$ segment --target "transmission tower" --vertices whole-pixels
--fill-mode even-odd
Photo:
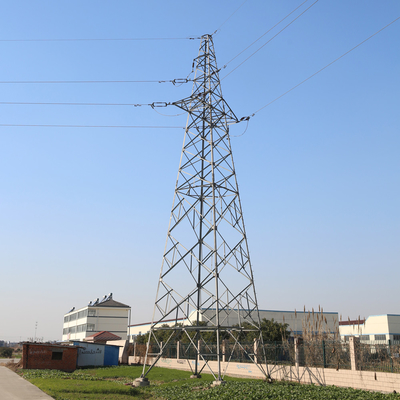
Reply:
[[[224,368],[231,358],[223,356],[221,340],[228,338],[234,349],[242,351],[267,375],[256,354],[266,366],[265,356],[260,327],[260,320],[242,210],[229,137],[229,125],[239,121],[225,101],[222,95],[212,36],[204,35],[201,39],[199,54],[195,61],[195,73],[192,95],[173,104],[188,113],[184,140],[166,243],[156,297],[153,317],[142,375],[138,380],[142,384],[148,384],[146,376],[176,337],[185,336],[188,343],[186,350],[196,353],[195,361],[189,362],[194,377],[199,377],[203,370],[213,373],[216,384],[223,383]],[[255,347],[250,350],[241,345],[240,336],[242,331],[252,331],[257,339]],[[159,329],[168,330],[168,339],[161,343],[157,336]],[[151,343],[157,343],[159,351],[153,352]],[[215,341],[217,346],[211,345],[210,341]],[[151,358],[151,366],[146,364]]]

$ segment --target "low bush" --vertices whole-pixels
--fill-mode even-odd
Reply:
[[[0,347],[0,357],[3,358],[11,358],[13,353],[13,349],[8,347]]]

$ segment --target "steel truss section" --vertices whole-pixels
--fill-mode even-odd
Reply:
[[[194,376],[198,376],[204,368],[213,374],[217,381],[222,381],[224,376],[221,366],[222,359],[229,362],[231,358],[222,354],[222,339],[228,339],[235,349],[239,349],[267,375],[264,349],[260,327],[260,320],[241,204],[229,136],[229,125],[239,121],[225,101],[222,95],[212,36],[204,35],[201,39],[199,54],[195,61],[195,77],[191,96],[172,104],[188,113],[187,122],[170,221],[157,292],[142,378],[144,378],[165,352],[174,339],[182,334],[187,338],[188,346],[197,355],[190,365]],[[240,333],[245,330],[254,332],[256,346],[250,351],[240,343]],[[169,332],[168,339],[160,344],[156,333],[160,328]],[[160,350],[152,354],[150,341],[157,343]],[[217,361],[217,368],[212,368],[210,360]],[[211,345],[210,341],[215,341],[217,345]],[[145,366],[148,359],[151,365]]]

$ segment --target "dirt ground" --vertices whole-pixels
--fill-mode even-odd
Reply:
[[[16,372],[21,369],[22,369],[22,360],[19,360],[19,361],[15,363],[11,361],[11,362],[4,363],[0,364],[1,365],[5,366],[15,372]]]

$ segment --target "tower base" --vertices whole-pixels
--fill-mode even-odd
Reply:
[[[150,384],[150,380],[149,382],[148,378],[138,378],[134,380],[133,385],[135,387],[145,386],[149,386]]]
[[[220,380],[215,380],[214,382],[213,380],[212,387],[214,387],[224,385],[226,384],[226,381]]]

